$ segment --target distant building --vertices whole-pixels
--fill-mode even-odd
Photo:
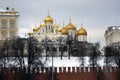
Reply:
[[[110,28],[109,26],[105,32],[105,34],[106,46],[119,45],[120,41],[120,26],[110,26]]]
[[[19,13],[13,8],[10,9],[8,6],[6,9],[0,9],[0,40],[6,40],[6,39],[10,40],[17,37],[18,35],[18,23]]]

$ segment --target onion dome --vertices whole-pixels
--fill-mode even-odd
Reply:
[[[35,32],[39,30],[39,28],[38,27],[34,27],[33,30]]]
[[[47,25],[43,23],[42,24],[41,22],[40,27],[45,27]]]
[[[78,35],[87,35],[87,32],[83,27],[78,30]]]
[[[52,28],[58,29],[60,27],[56,24],[52,26],[54,27]]]
[[[44,20],[45,23],[53,23],[53,21],[52,17],[48,15]]]
[[[41,27],[37,27],[39,31],[40,28]]]
[[[61,31],[62,31],[62,34],[67,35],[68,33],[68,31],[64,26]]]
[[[33,32],[29,32],[28,34],[29,36],[33,35]]]
[[[69,24],[68,24],[64,27],[68,30],[72,29],[75,30],[77,29],[75,27],[70,21]]]
[[[60,28],[57,29],[58,32],[62,32],[62,29]]]

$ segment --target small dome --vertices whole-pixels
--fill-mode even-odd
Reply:
[[[37,27],[39,31],[40,28],[41,27]]]
[[[56,24],[52,26],[54,27],[52,28],[58,29],[60,27]]]
[[[35,32],[39,30],[39,28],[38,27],[34,27],[33,30]]]
[[[71,29],[76,30],[75,26],[70,22],[68,22],[70,23],[65,26],[65,28],[69,30]]]
[[[68,33],[67,29],[64,27],[62,29],[62,34],[63,34],[67,35]]]
[[[29,32],[28,34],[29,36],[33,35],[33,32]]]
[[[48,15],[44,20],[45,23],[53,23],[53,21],[52,17]]]
[[[83,28],[80,28],[78,31],[78,35],[87,35],[87,31]]]
[[[45,27],[47,25],[43,23],[42,24],[41,22],[40,27]]]
[[[58,32],[62,32],[62,29],[60,28],[57,29]]]

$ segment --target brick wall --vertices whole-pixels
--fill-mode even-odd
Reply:
[[[118,70],[118,68],[114,67],[95,67],[95,69],[94,69],[91,67],[55,67],[54,69],[54,73],[53,75],[55,79],[56,80],[99,80],[97,79],[102,80],[117,80],[120,74],[120,72],[116,70]],[[30,69],[30,74],[28,74],[28,69],[26,68],[0,68],[0,80],[24,80],[21,78],[24,78],[26,80],[30,80],[29,78],[37,80],[51,80],[52,72],[51,73],[52,69],[53,68],[49,67],[47,68],[34,68]]]

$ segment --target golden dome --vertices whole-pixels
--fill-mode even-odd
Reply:
[[[47,25],[43,23],[42,24],[41,22],[40,27],[45,27]]]
[[[41,27],[37,27],[39,31],[40,28]]]
[[[76,30],[75,26],[70,22],[68,22],[70,23],[65,26],[65,28],[69,30],[71,29]]]
[[[63,27],[61,31],[63,32],[61,33],[67,35],[68,33],[67,29],[64,27]]]
[[[62,29],[60,28],[57,29],[58,32],[62,32]]]
[[[33,32],[29,32],[28,34],[29,36],[33,35]]]
[[[38,27],[34,27],[33,30],[35,32],[39,30],[39,28]]]
[[[45,23],[53,23],[53,21],[52,17],[48,15],[44,20]]]
[[[78,35],[87,35],[87,32],[83,27],[78,30]]]
[[[53,28],[59,29],[58,28],[60,27],[56,24],[52,26],[54,27]]]

